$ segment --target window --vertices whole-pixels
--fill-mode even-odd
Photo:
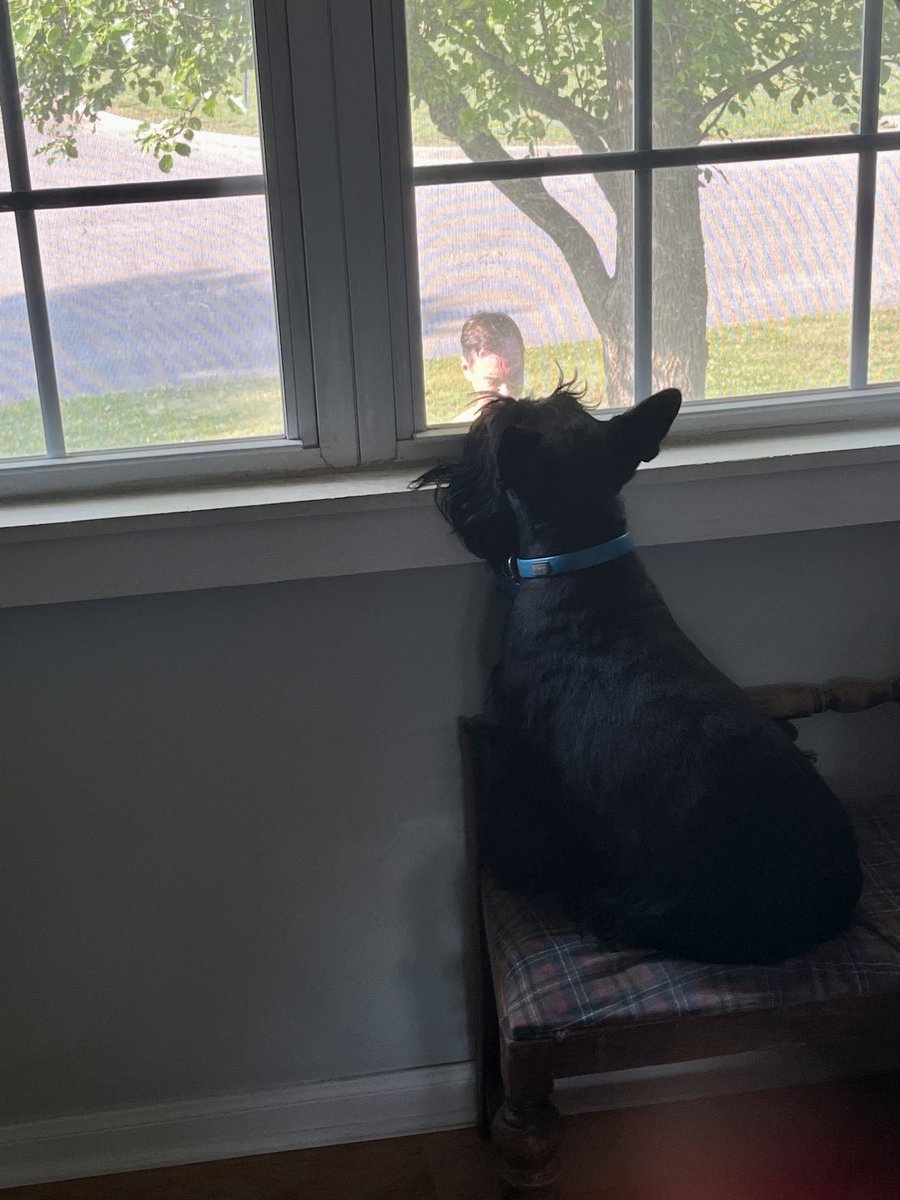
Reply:
[[[426,423],[436,425],[472,411],[459,389],[460,324],[477,310],[506,313],[520,326],[525,346],[526,384],[540,393],[577,370],[597,407],[617,407],[660,387],[675,385],[693,402],[867,393],[900,377],[900,11],[877,0],[753,0],[731,7],[705,0],[541,0],[473,5],[465,0],[410,0],[406,7],[412,104]]]
[[[0,418],[0,457],[64,456],[156,446],[297,435],[307,413],[283,405],[249,0],[205,0],[147,7],[122,0],[96,4],[33,0],[2,0],[0,11],[5,156],[0,245],[5,280]]]
[[[271,43],[280,36],[278,6],[241,0],[185,0],[150,6],[130,0],[0,0],[0,60],[3,160],[0,170],[0,349],[0,454],[13,490],[27,469],[60,462],[74,468],[104,462],[102,477],[133,478],[193,470],[179,452],[238,447],[299,452],[317,442],[304,279],[285,265],[302,240],[293,148],[284,142],[272,109],[275,70],[288,74]],[[259,110],[267,111],[265,167]],[[281,184],[267,206],[267,175]],[[256,51],[274,70],[257,71]]]
[[[494,388],[517,358],[515,337],[492,356],[482,330],[481,353],[462,361],[460,328],[476,312],[506,313],[519,328],[525,389],[540,392],[577,371],[597,408],[616,407],[669,382],[681,386],[695,411],[717,423],[794,420],[835,403],[860,413],[896,407],[900,361],[900,9],[879,0],[748,0],[727,12],[712,0],[495,0],[177,0],[150,6],[136,0],[0,0],[0,103],[4,152],[0,173],[0,486],[9,494],[79,486],[291,472],[434,455],[474,411],[479,380]]]

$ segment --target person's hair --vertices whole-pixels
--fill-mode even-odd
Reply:
[[[462,327],[460,337],[462,352],[468,362],[486,353],[502,354],[511,341],[515,343],[524,357],[524,344],[521,332],[515,321],[507,314],[503,312],[479,311],[467,318]]]

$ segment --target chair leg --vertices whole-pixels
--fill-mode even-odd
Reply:
[[[498,1065],[498,1056],[492,1044],[481,1046],[478,1063],[479,1132],[484,1140],[491,1139],[493,1121],[503,1102],[503,1088]]]
[[[501,1073],[500,1035],[496,1003],[489,960],[482,926],[481,933],[481,960],[480,1005],[476,1062],[478,1079],[479,1117],[479,1130],[485,1141],[491,1137],[492,1122],[504,1099],[504,1091]]]
[[[521,1099],[507,1097],[493,1120],[493,1139],[500,1156],[502,1177],[506,1183],[508,1200],[519,1197],[530,1200],[558,1200],[560,1164],[559,1155],[559,1113],[547,1095],[535,1098]]]

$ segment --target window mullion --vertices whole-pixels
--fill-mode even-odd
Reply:
[[[271,250],[285,413],[285,428],[288,438],[301,440],[307,448],[318,443],[313,365],[312,355],[295,127],[292,109],[282,101],[291,91],[291,74],[285,0],[257,0],[253,3],[255,52],[265,67],[257,70]]]
[[[26,210],[16,212],[15,216],[24,288],[47,453],[50,457],[61,458],[66,454],[58,388],[35,212]],[[0,106],[6,142],[11,187],[14,191],[27,192],[31,190],[31,183],[10,15],[7,0],[0,0]]]
[[[868,368],[877,169],[877,151],[872,149],[861,152],[858,162],[856,226],[855,234],[853,308],[851,334],[850,387],[863,388],[868,383]],[[876,134],[878,129],[879,91],[883,13],[883,0],[865,0],[863,16],[860,111],[860,135]]]
[[[380,144],[383,164],[382,194],[384,206],[397,438],[404,441],[428,426],[421,382],[424,378],[418,279],[418,254],[413,177],[413,155],[404,4],[403,0],[392,0],[388,3],[373,2],[372,11]]]
[[[386,218],[383,187],[383,164],[379,134],[373,17],[370,0],[331,0],[337,124],[354,365],[360,459],[363,463],[394,458],[397,436],[394,401],[392,337],[387,257],[385,240]],[[390,15],[382,4],[380,19]]]
[[[429,164],[412,168],[415,186],[426,186],[599,173],[743,163],[856,154],[869,150],[895,150],[900,148],[900,131],[883,131],[871,134],[807,135],[803,136],[740,141],[713,141],[687,145],[640,150],[607,151],[595,154],[516,158],[498,161],[477,161]]]
[[[634,261],[633,294],[634,316],[634,373],[635,401],[649,395],[652,388],[652,199],[653,181],[651,168],[638,168],[634,177]],[[633,0],[634,73],[633,94],[634,149],[639,152],[652,150],[652,0]]]
[[[296,140],[298,145],[300,204],[303,224],[313,370],[320,451],[327,464],[337,467],[353,466],[359,462],[356,389],[344,219],[329,0],[304,0],[303,4],[287,4],[286,14]]]

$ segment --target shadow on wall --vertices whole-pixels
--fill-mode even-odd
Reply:
[[[480,963],[474,823],[464,793],[459,745],[455,728],[452,743],[443,740],[435,766],[439,777],[456,780],[457,804],[451,817],[428,830],[417,829],[413,836],[406,832],[412,851],[409,870],[403,881],[402,911],[407,914],[408,947],[402,965],[413,1022],[418,1028],[418,1043],[425,1049],[434,1041],[429,1024],[433,1017],[422,1002],[420,982],[423,962],[434,963],[447,996],[457,994],[447,1011],[464,1024],[459,1038],[467,1047],[467,1057],[474,1055],[480,1023]],[[489,711],[489,678],[498,657],[510,601],[494,588],[486,571],[481,585],[470,588],[458,651],[461,662],[471,657],[471,637],[475,640],[479,670],[484,684],[480,710]],[[440,755],[446,753],[446,763],[440,763]],[[427,843],[430,849],[423,853],[420,848]],[[474,715],[470,710],[457,716]]]

